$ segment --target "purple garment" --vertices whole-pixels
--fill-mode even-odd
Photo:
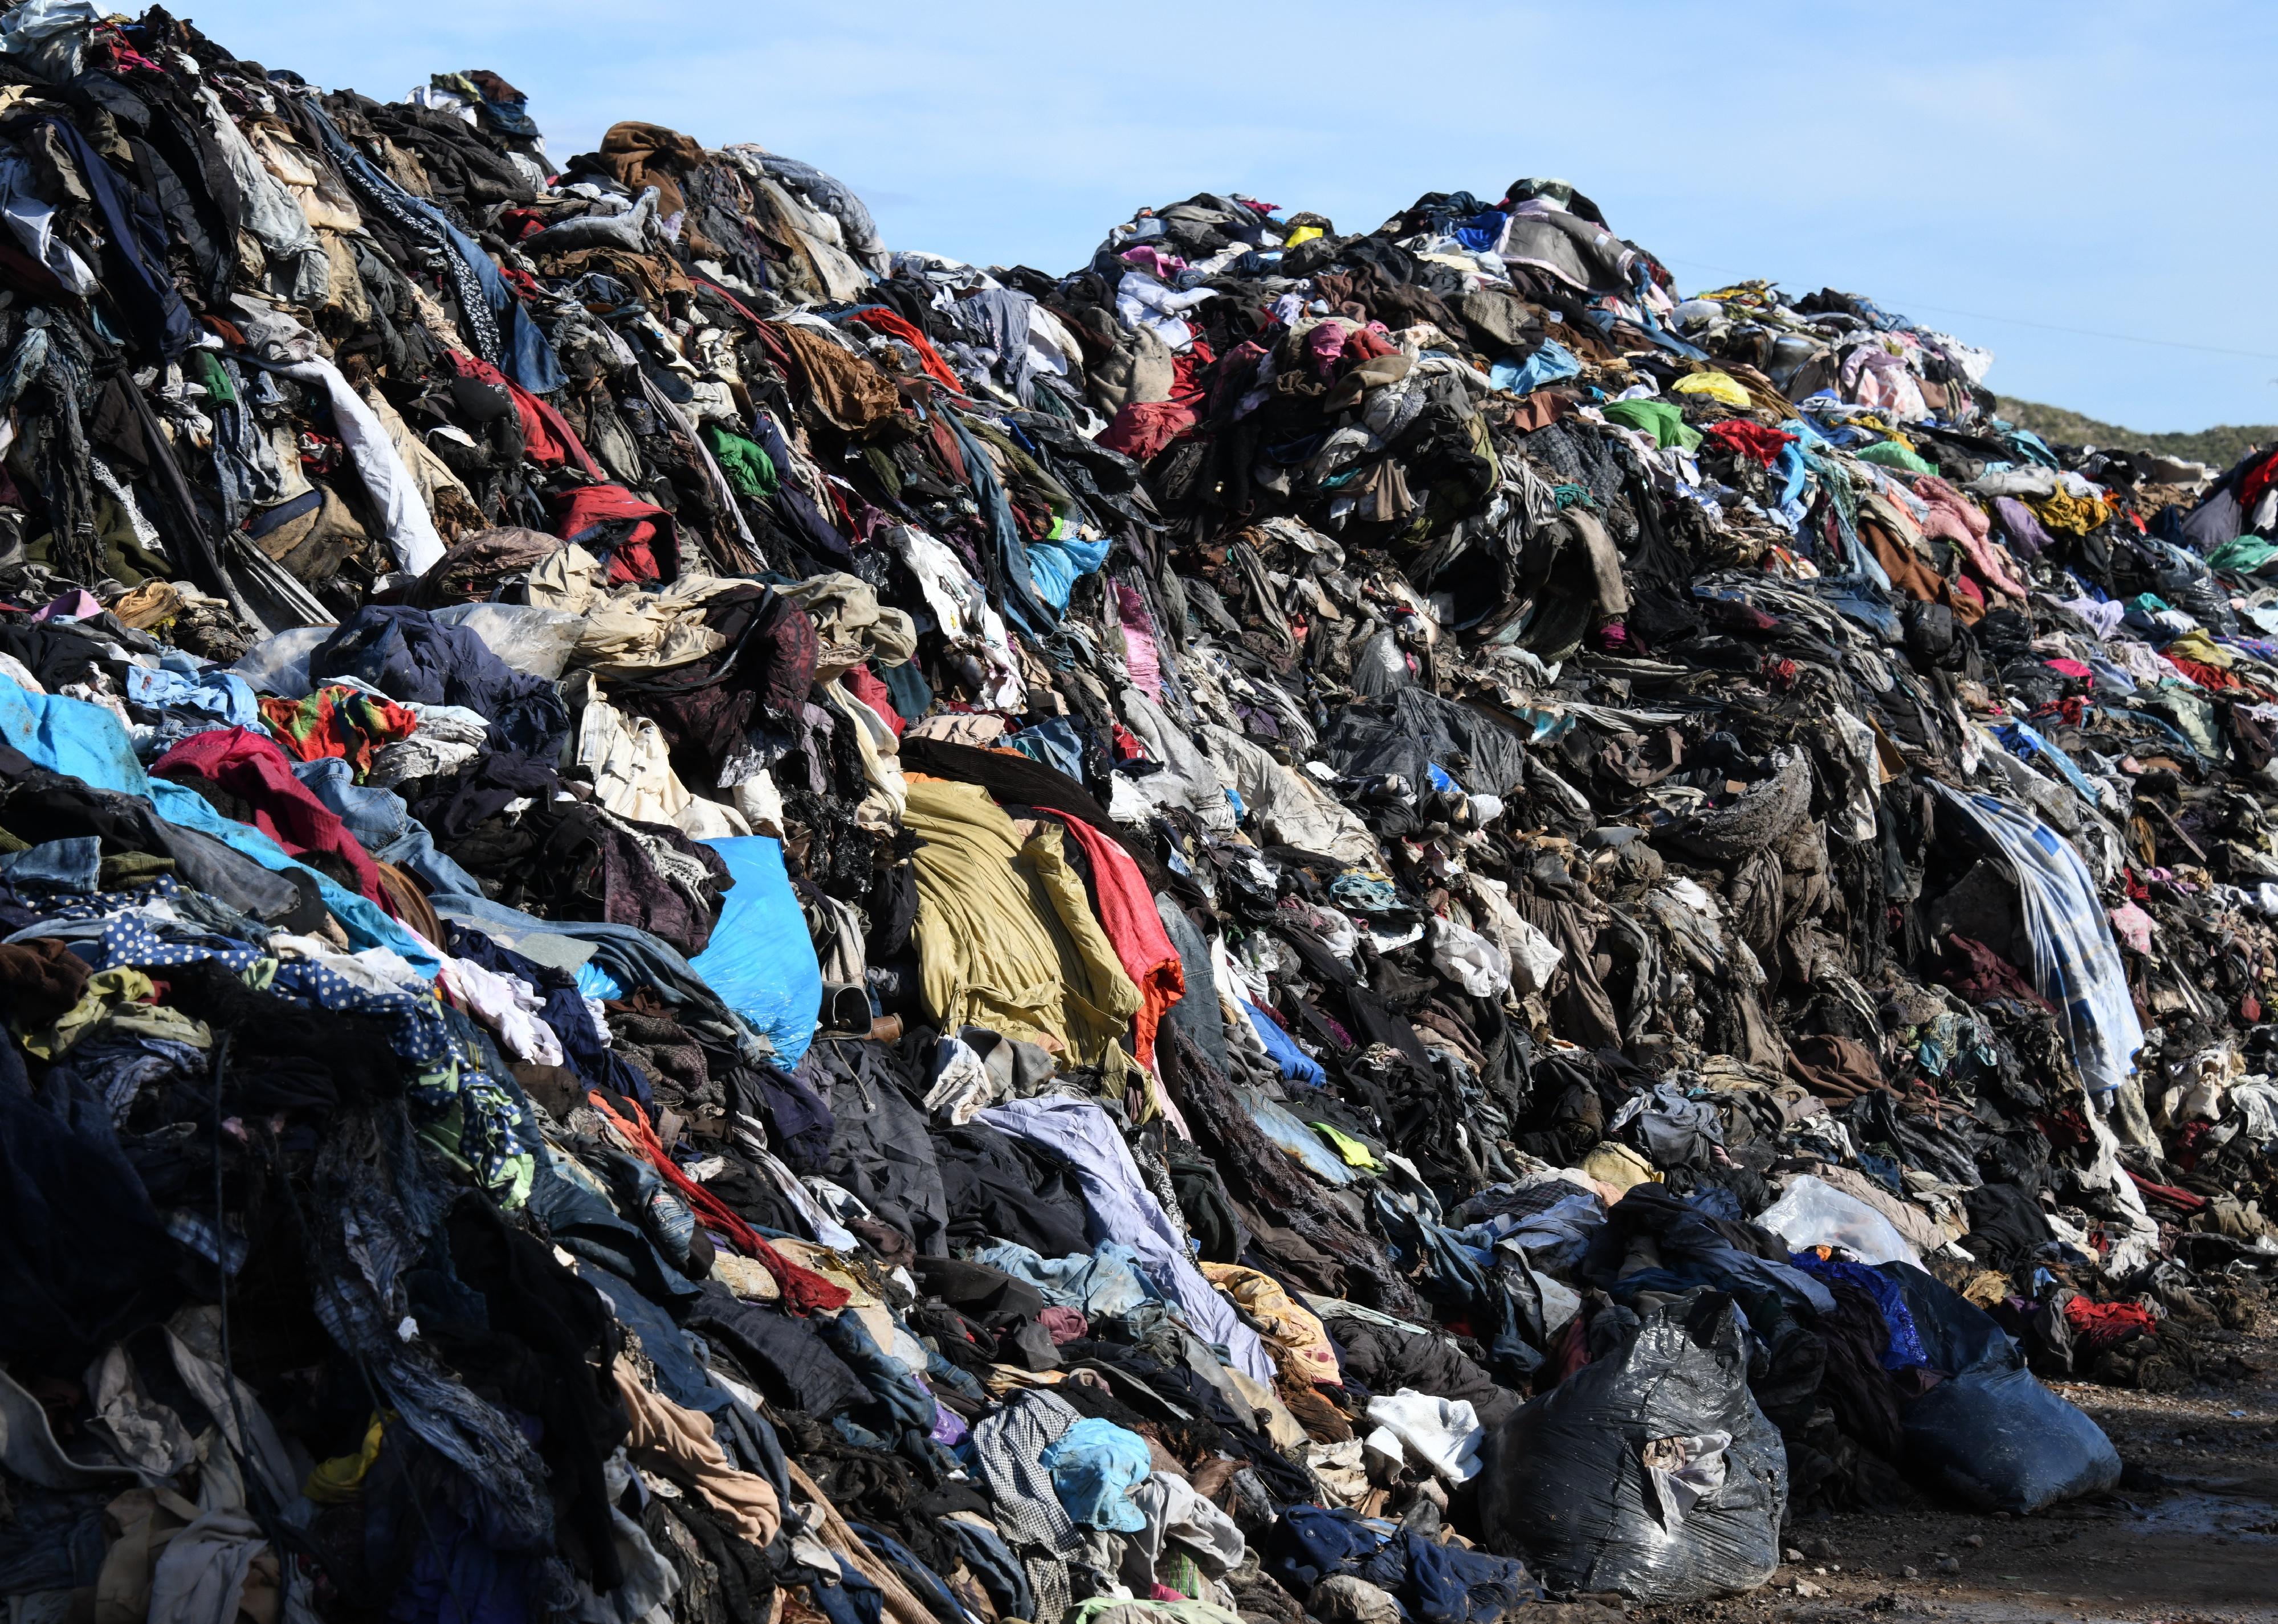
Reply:
[[[2030,510],[2014,498],[2001,495],[1994,499],[1994,511],[2010,550],[2029,561],[2037,560],[2052,545],[2051,538]]]

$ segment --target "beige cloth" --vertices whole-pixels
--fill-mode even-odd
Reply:
[[[941,712],[911,723],[906,729],[902,737],[939,740],[979,748],[989,748],[997,745],[1009,729],[1006,718],[990,712],[963,713]]]
[[[753,1545],[767,1546],[783,1524],[782,1510],[773,1486],[761,1477],[732,1468],[707,1418],[643,1387],[627,1361],[620,1357],[612,1370],[631,1422],[624,1446],[636,1460],[644,1454],[664,1457]]]
[[[575,674],[564,685],[575,697],[581,687],[574,761],[591,774],[597,801],[608,811],[631,820],[672,825],[699,841],[750,834],[750,826],[739,812],[691,793],[671,767],[667,743],[654,721],[622,713],[601,698],[591,671]]]
[[[597,560],[575,545],[547,559],[531,571],[528,591],[531,604],[585,616],[587,622],[571,662],[590,667],[603,675],[652,671],[695,662],[724,648],[726,638],[703,623],[704,608],[713,598],[744,583],[696,572],[654,592],[631,583],[608,589]]]
[[[904,663],[915,653],[915,625],[906,611],[880,606],[875,589],[854,576],[830,572],[783,589],[785,595],[806,609],[816,627],[819,639],[818,675],[833,675],[866,661],[875,660],[889,665]]]

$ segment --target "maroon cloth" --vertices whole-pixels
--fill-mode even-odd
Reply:
[[[1980,1004],[2013,1000],[2055,1015],[2055,1009],[2028,983],[2020,970],[1982,942],[1951,933],[1947,936],[1948,964],[1939,977],[1954,991],[1973,1003]]]
[[[241,727],[200,733],[178,743],[153,765],[152,774],[179,782],[185,778],[202,780],[244,804],[248,814],[241,818],[295,857],[320,854],[336,858],[351,877],[355,890],[393,914],[394,911],[373,859],[336,814],[324,805],[294,775],[285,754],[267,735]]]
[[[791,599],[755,583],[738,583],[711,600],[705,608],[705,625],[725,638],[728,648],[705,660],[615,682],[611,697],[621,707],[656,721],[671,753],[674,766],[686,782],[717,784],[721,768],[745,744],[746,729],[757,713],[781,726],[799,718],[813,687],[820,642],[813,620]]]
[[[1086,1315],[1081,1311],[1072,1308],[1051,1306],[1039,1310],[1038,1319],[1050,1333],[1055,1345],[1062,1345],[1083,1338],[1089,1334],[1089,1324]]]

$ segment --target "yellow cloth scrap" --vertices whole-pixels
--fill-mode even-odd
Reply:
[[[1601,1141],[1579,1163],[1582,1171],[1594,1179],[1624,1192],[1644,1182],[1660,1182],[1663,1177],[1638,1152],[1617,1141]]]
[[[1747,390],[1736,380],[1722,371],[1713,370],[1682,377],[1670,385],[1670,393],[1705,396],[1737,408],[1747,409],[1752,405],[1752,399]]]
[[[355,1452],[334,1457],[317,1464],[311,1471],[303,1487],[306,1497],[320,1504],[339,1505],[360,1499],[363,1483],[378,1457],[384,1436],[384,1417],[373,1414],[360,1448]]]
[[[1196,1265],[1212,1285],[1245,1312],[1268,1346],[1282,1375],[1301,1384],[1339,1384],[1338,1362],[1321,1320],[1310,1310],[1296,1302],[1280,1283],[1262,1272],[1237,1265],[1204,1262]]]
[[[2048,495],[2025,498],[2024,502],[2045,528],[2083,536],[2104,522],[2110,510],[2102,499],[2076,497],[2060,487]]]

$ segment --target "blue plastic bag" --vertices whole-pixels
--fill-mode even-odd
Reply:
[[[734,881],[707,949],[689,963],[726,1004],[771,1041],[783,1067],[794,1067],[806,1053],[819,1025],[822,987],[819,964],[803,912],[784,866],[779,841],[763,835],[707,841],[725,861]]]

